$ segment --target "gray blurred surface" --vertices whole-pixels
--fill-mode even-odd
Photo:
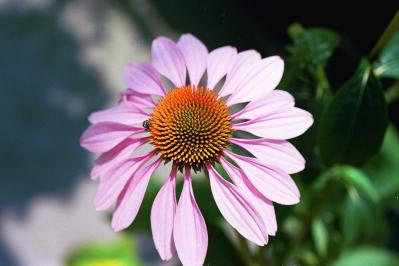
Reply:
[[[104,1],[0,0],[0,108],[1,134],[0,175],[2,182],[0,189],[0,265],[62,265],[65,255],[76,245],[97,241],[113,241],[117,236],[111,230],[105,213],[96,213],[92,206],[96,183],[89,181],[87,175],[93,158],[79,146],[80,133],[88,126],[87,114],[115,102],[119,91],[123,89],[122,68],[131,61],[147,60],[149,56],[148,44],[144,42],[132,22],[121,14],[119,9]],[[152,243],[148,238],[139,237],[145,247],[141,252],[150,263],[158,263]]]

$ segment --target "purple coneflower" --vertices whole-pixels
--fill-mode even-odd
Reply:
[[[122,92],[120,103],[109,109],[93,113],[89,118],[92,124],[81,136],[81,145],[89,151],[100,154],[91,172],[92,179],[100,178],[94,205],[97,210],[106,210],[116,203],[111,225],[116,232],[129,226],[136,216],[153,172],[163,162],[171,162],[170,175],[156,196],[151,211],[151,224],[154,243],[162,259],[168,261],[176,250],[183,265],[202,265],[205,259],[208,241],[206,225],[195,199],[191,179],[191,170],[204,171],[208,174],[213,197],[222,215],[242,236],[260,246],[268,243],[268,235],[275,235],[277,228],[273,202],[288,205],[298,203],[301,195],[290,175],[304,169],[305,161],[298,151],[286,140],[301,135],[314,123],[311,114],[294,106],[294,98],[287,92],[275,89],[283,76],[284,62],[280,57],[274,56],[263,58],[254,50],[239,52],[234,47],[226,46],[209,52],[203,43],[190,34],[183,34],[176,43],[166,37],[157,37],[152,44],[152,64],[146,63],[131,64],[126,67],[124,77],[128,89]],[[175,187],[178,170],[184,171],[183,189],[177,204]],[[153,145],[152,151],[140,157],[132,157],[132,152],[145,143]],[[237,145],[254,155],[250,157],[235,154],[230,148]],[[243,131],[253,134],[255,138],[233,138],[234,131]],[[161,81],[161,76],[169,80],[175,88],[167,90]],[[217,164],[225,170],[230,180],[224,179],[215,168]],[[248,103],[240,110],[233,112],[231,107],[241,103]],[[206,84],[199,83],[206,72]],[[221,88],[218,92],[215,88],[218,83]]]

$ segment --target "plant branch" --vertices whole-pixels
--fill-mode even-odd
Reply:
[[[370,54],[370,58],[373,59],[386,45],[399,28],[399,10],[398,10],[388,26],[372,50]]]

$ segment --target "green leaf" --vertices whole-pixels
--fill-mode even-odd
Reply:
[[[321,117],[318,140],[320,156],[327,165],[338,163],[357,165],[363,164],[378,151],[382,143],[383,137],[388,124],[387,107],[380,83],[375,77],[367,60],[363,60],[354,76],[339,89],[327,106]]]
[[[349,186],[353,186],[359,191],[363,192],[370,199],[374,202],[377,202],[379,199],[379,195],[373,184],[365,173],[359,169],[349,166],[339,166],[334,168],[334,175],[341,179]]]
[[[344,238],[344,245],[347,246],[354,242],[358,237],[360,233],[364,228],[363,224],[364,220],[363,220],[367,214],[367,207],[359,196],[356,192],[352,192],[352,193],[347,199],[344,205],[343,211],[341,217],[341,225]]]
[[[374,72],[377,76],[391,78],[399,79],[399,30],[396,33],[388,43],[387,45],[381,53],[377,61],[374,65]]]
[[[380,266],[395,266],[399,265],[399,257],[393,253],[387,250],[379,248],[371,247],[362,247],[346,251],[340,256],[338,260],[331,264],[330,266],[363,266],[367,265]]]
[[[389,126],[381,149],[378,154],[367,163],[363,168],[365,173],[372,178],[373,185],[385,204],[391,206],[393,202],[397,202],[397,197],[399,194],[399,134],[395,127],[393,125]]]
[[[344,204],[341,214],[340,221],[344,239],[343,246],[344,248],[358,240],[367,241],[372,240],[381,239],[388,233],[385,219],[383,213],[381,212],[380,205],[374,203],[360,191],[353,186],[349,186],[348,189],[349,194]]]
[[[288,32],[293,40],[293,44],[287,47],[291,55],[289,61],[298,67],[303,69],[307,69],[313,73],[320,66],[324,67],[327,61],[339,43],[339,36],[334,31],[322,28],[314,28],[304,29],[301,25],[296,23],[289,27]]]
[[[320,256],[324,257],[327,253],[328,241],[328,232],[324,223],[323,222],[320,218],[316,218],[313,220],[312,227],[312,234],[316,249]]]
[[[126,239],[122,239],[114,243],[91,244],[84,246],[80,247],[72,252],[68,257],[66,265],[71,266],[94,266],[98,265],[107,266],[138,266],[143,265],[137,258],[133,244],[131,240]]]

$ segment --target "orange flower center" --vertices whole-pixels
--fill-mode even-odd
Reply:
[[[229,109],[223,100],[216,95],[213,91],[206,88],[189,85],[171,90],[166,96],[159,101],[152,114],[148,126],[153,144],[163,155],[166,160],[171,160],[181,167],[188,165],[198,170],[203,166],[205,162],[216,159],[227,144],[228,140],[232,133]]]

